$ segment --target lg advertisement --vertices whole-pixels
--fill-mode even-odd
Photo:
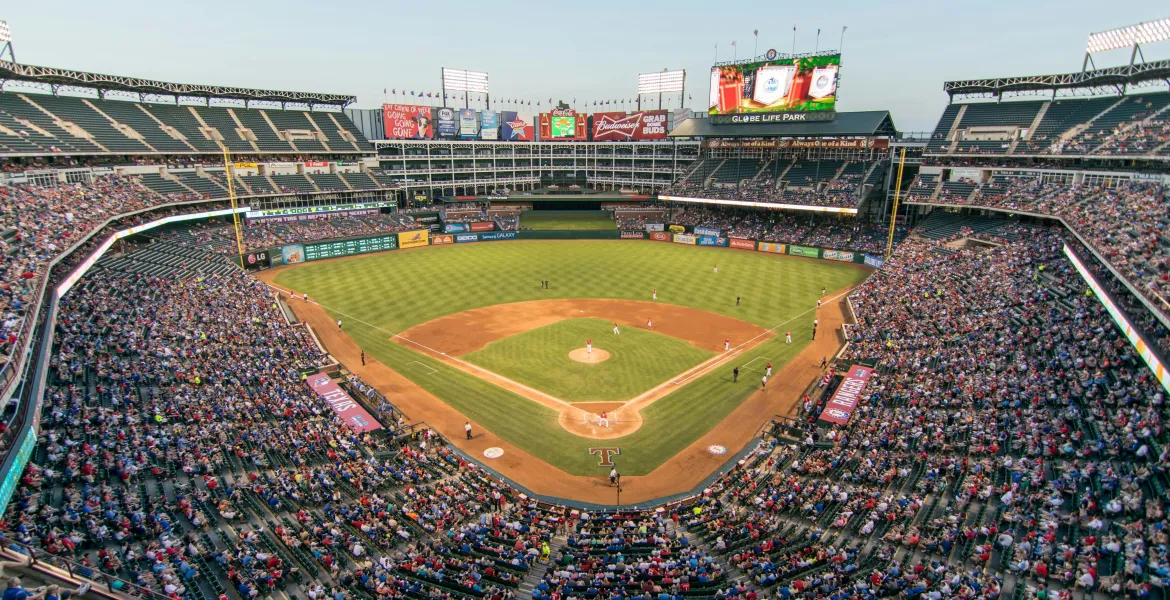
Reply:
[[[425,106],[394,104],[383,104],[383,114],[385,134],[388,139],[434,139],[433,107]]]
[[[719,66],[712,68],[709,114],[713,116],[738,115],[756,113],[834,111],[840,61],[840,54],[794,58],[779,58],[774,60]]]
[[[648,110],[636,112],[613,112],[593,113],[592,118],[592,140],[597,141],[617,141],[658,140],[665,139],[667,134],[667,110]]]

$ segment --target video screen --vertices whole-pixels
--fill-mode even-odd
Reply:
[[[576,116],[552,116],[550,120],[550,133],[552,138],[576,137]]]
[[[840,54],[831,55],[781,59],[715,67],[712,69],[709,114],[716,115],[781,112],[834,111],[840,64]]]

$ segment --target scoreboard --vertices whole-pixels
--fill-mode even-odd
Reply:
[[[304,244],[304,259],[308,261],[397,249],[397,234],[387,235],[310,244]]]

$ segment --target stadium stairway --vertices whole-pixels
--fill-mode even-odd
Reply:
[[[550,569],[555,561],[555,557],[559,556],[561,550],[565,548],[567,544],[567,536],[557,534],[550,541],[550,557],[548,562],[542,562],[538,560],[528,572],[520,584],[518,590],[526,597],[531,599],[534,588],[540,584],[544,576]]]

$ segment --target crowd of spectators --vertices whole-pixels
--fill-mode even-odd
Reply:
[[[358,216],[339,215],[325,215],[320,218],[306,218],[294,221],[258,220],[241,224],[241,231],[246,252],[288,244],[376,235],[411,230],[419,227],[410,216],[395,214],[375,214]],[[227,227],[202,230],[194,237],[199,244],[226,254],[237,253],[234,228]]]
[[[881,253],[885,250],[888,239],[888,226],[878,223],[860,222],[855,218],[805,214],[777,211],[751,211],[717,207],[687,207],[684,212],[676,214],[670,219],[671,223],[687,226],[697,226],[718,229],[726,236],[780,243],[811,246],[829,249]],[[898,226],[895,235],[895,244],[905,238],[908,232],[906,226]]]
[[[778,187],[773,177],[766,173],[755,180],[742,182],[739,186],[725,185],[715,185],[705,186],[700,183],[686,182],[673,185],[664,193],[678,196],[787,204],[807,206],[818,206],[842,208],[856,208],[859,203],[858,190],[861,181],[860,177],[836,179],[816,188]]]

